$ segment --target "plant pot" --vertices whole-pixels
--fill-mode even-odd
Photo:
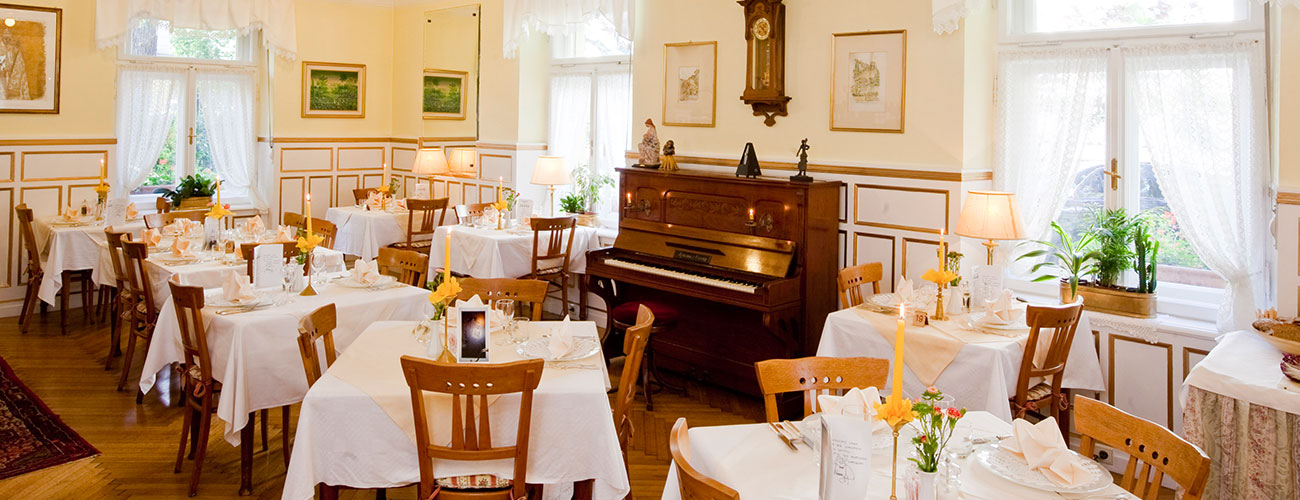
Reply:
[[[206,197],[191,197],[182,199],[177,209],[197,209],[208,208],[208,204],[212,201],[211,195]]]
[[[598,216],[594,213],[589,212],[587,213],[574,214],[577,220],[577,224],[585,226],[596,227]]]
[[[1156,316],[1157,295],[1095,286],[1082,283],[1078,284],[1078,296],[1082,297],[1085,309],[1100,312],[1138,318],[1152,318]],[[1069,284],[1064,282],[1061,285],[1060,295],[1063,303],[1071,303]]]

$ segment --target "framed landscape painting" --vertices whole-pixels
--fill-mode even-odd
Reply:
[[[673,126],[713,127],[715,123],[716,99],[716,69],[717,41],[704,42],[674,43],[665,44],[665,91],[662,124]]]
[[[317,62],[303,62],[302,105],[302,117],[343,118],[363,118],[365,114],[365,84],[366,80],[365,65]]]
[[[431,69],[426,69],[423,74],[422,95],[422,113],[424,119],[464,120],[467,93],[465,87],[468,73],[460,71]]]
[[[903,133],[906,74],[906,30],[848,33],[833,34],[831,80],[832,81],[830,130]]]
[[[0,113],[46,113],[57,114],[59,110],[60,66],[61,50],[61,19],[62,9],[24,6],[0,3]]]

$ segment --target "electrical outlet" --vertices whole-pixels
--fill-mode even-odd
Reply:
[[[1107,465],[1112,464],[1114,452],[1112,448],[1098,444],[1094,451],[1094,460],[1100,463]]]

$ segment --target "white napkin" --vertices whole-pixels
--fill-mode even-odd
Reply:
[[[900,276],[899,282],[897,284],[895,292],[899,302],[911,306],[915,305],[917,296],[917,290],[915,290],[913,282],[908,280],[905,276]]]
[[[289,242],[297,240],[297,228],[290,226],[280,226],[278,231],[277,238],[277,242]]]
[[[356,261],[355,265],[351,272],[351,279],[357,283],[365,285],[371,285],[378,281],[381,277],[377,264],[372,260],[361,259]]]
[[[1054,418],[1049,417],[1034,425],[1023,419],[1018,419],[1013,422],[1013,437],[1002,444],[1003,448],[1024,458],[1030,467],[1039,470],[1052,482],[1065,487],[1078,486],[1091,478],[1090,472],[1080,462],[1081,458],[1070,452],[1060,432],[1058,424]]]
[[[155,247],[161,242],[162,236],[158,229],[152,228],[145,230],[141,239],[150,247]]]
[[[78,210],[69,206],[62,214],[63,220],[70,222],[78,220],[79,216]]]
[[[232,271],[228,273],[222,284],[222,297],[228,302],[233,303],[244,302],[255,300],[257,296],[253,288],[248,276],[241,276]]]
[[[566,315],[559,326],[550,338],[548,349],[552,359],[558,359],[567,354],[574,348],[574,341],[570,327],[570,317]]]
[[[177,219],[163,228],[163,233],[171,235],[182,235],[187,231],[188,225],[185,223],[190,222],[188,219]]]
[[[407,203],[405,199],[399,199],[401,200],[396,200],[394,204],[399,210],[406,210],[407,208]]]
[[[1010,323],[1016,319],[1016,311],[1012,306],[1012,291],[1008,289],[1004,289],[997,299],[987,301],[985,305],[986,313],[983,321],[987,322]]]
[[[190,240],[178,236],[173,241],[171,254],[173,257],[180,258],[192,256],[191,245]]]
[[[376,192],[371,192],[368,196],[366,203],[366,206],[371,210],[381,210],[383,207],[383,197],[382,193]]]
[[[868,417],[874,412],[874,404],[880,401],[879,390],[874,387],[868,387],[864,389],[852,388],[842,396],[823,394],[816,396],[819,413]]]
[[[247,233],[256,235],[260,233],[266,228],[259,214],[244,222],[244,228]]]

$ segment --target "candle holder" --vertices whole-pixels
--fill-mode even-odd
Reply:
[[[442,349],[440,355],[436,358],[436,362],[452,364],[456,363],[456,359],[449,349],[450,343],[449,326],[450,312],[451,308],[444,306],[443,319],[443,327]]]
[[[942,321],[946,319],[944,300],[944,289],[946,288],[946,284],[937,284],[937,292],[935,313],[932,319],[936,321]]]
[[[771,232],[774,226],[774,220],[771,214],[765,214],[756,220],[752,219],[746,222],[746,226],[753,228],[757,228],[761,229],[765,232]]]
[[[639,211],[648,216],[652,211],[652,207],[649,200],[644,200],[639,200],[639,203],[634,204],[630,202],[623,207],[625,211],[630,212],[635,211]]]
[[[897,482],[897,466],[898,446],[900,430],[907,425],[907,422],[900,422],[891,426],[893,443],[892,446],[891,477],[891,487],[890,500],[897,500],[896,490]]]
[[[312,282],[312,253],[309,251],[305,253],[305,260],[304,269],[306,281],[306,285],[300,293],[300,296],[314,296],[319,294],[314,288]]]

